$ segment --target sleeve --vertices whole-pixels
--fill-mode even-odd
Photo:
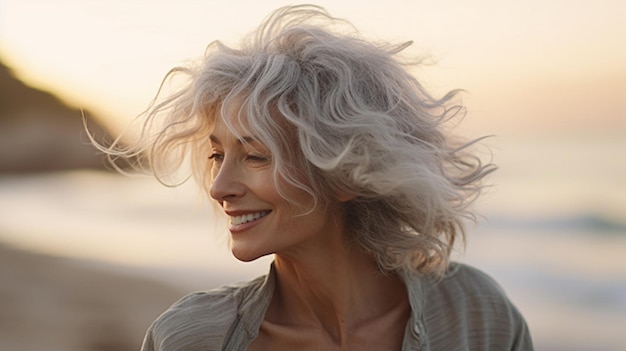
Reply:
[[[153,330],[153,325],[151,325],[147,331],[144,337],[141,347],[141,351],[157,351],[155,348],[154,344],[153,335],[152,336]]]
[[[470,287],[468,291],[473,291],[477,296],[474,303],[481,307],[480,318],[485,318],[488,322],[486,331],[488,334],[490,344],[499,345],[489,349],[496,350],[500,347],[513,351],[532,351],[534,350],[528,326],[522,314],[506,294],[503,288],[491,277],[483,272],[471,267],[465,267],[471,280],[475,287]]]
[[[533,351],[534,349],[531,337],[528,326],[525,320],[521,314],[513,304],[509,301],[509,305],[513,312],[510,317],[511,333],[513,335],[511,348],[509,349],[512,351]]]
[[[426,321],[429,337],[433,350],[442,349],[462,349],[488,351],[501,351],[505,350],[516,351],[532,351],[533,347],[528,327],[522,315],[516,307],[510,300],[498,283],[486,274],[474,268],[463,265],[457,265],[452,272],[430,290],[426,310]]]
[[[236,317],[237,308],[227,291],[218,291],[211,293],[193,293],[184,297],[173,305],[156,319],[148,329],[142,343],[141,351],[195,351],[220,350],[229,329]]]

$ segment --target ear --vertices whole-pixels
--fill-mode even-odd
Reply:
[[[344,203],[349,201],[355,198],[357,196],[356,195],[351,193],[340,191],[335,193],[335,199],[341,203]]]

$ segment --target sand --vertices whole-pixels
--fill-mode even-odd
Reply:
[[[114,351],[139,350],[144,333],[151,322],[170,305],[185,293],[181,289],[134,275],[113,272],[84,261],[38,254],[0,245],[0,324],[0,350],[7,351],[20,350],[41,351]]]

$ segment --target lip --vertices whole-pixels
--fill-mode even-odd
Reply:
[[[240,210],[235,211],[231,210],[225,211],[228,216],[233,217],[240,216],[262,212],[268,212],[267,214],[257,219],[243,223],[239,224],[235,224],[229,223],[229,231],[233,234],[242,232],[246,231],[259,224],[272,212],[268,210],[252,210],[254,211],[246,210],[248,211]]]

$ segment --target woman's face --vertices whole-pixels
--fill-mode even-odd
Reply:
[[[272,253],[287,254],[312,247],[324,247],[324,241],[331,235],[341,235],[338,221],[317,206],[311,210],[313,203],[311,195],[298,188],[286,184],[278,178],[282,188],[295,203],[290,202],[281,197],[275,185],[276,180],[272,170],[273,154],[252,135],[235,136],[221,119],[218,117],[210,135],[212,165],[210,194],[221,206],[229,218],[228,223],[231,239],[231,249],[235,257],[243,261],[250,261]],[[235,113],[225,117],[236,121]]]

